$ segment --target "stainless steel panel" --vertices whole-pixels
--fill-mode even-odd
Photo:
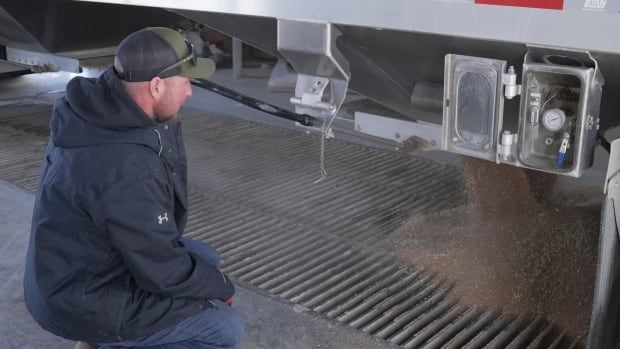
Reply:
[[[445,35],[491,40],[538,44],[620,53],[620,42],[612,37],[620,31],[620,14],[616,12],[612,6],[601,11],[584,10],[584,0],[564,0],[564,10],[551,10],[476,4],[471,0],[393,0],[387,4],[381,0],[368,0],[361,3],[357,0],[343,0],[339,1],[323,0],[310,1],[272,0],[233,0],[229,1],[209,0],[188,0],[180,2],[175,0],[105,0],[101,2],[130,5],[139,5],[184,10],[198,11],[321,22]],[[597,30],[583,30],[594,26]]]

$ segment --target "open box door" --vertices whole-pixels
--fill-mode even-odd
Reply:
[[[496,157],[497,140],[503,113],[504,103],[502,77],[506,67],[506,61],[450,54],[445,58],[443,128],[443,138],[442,145],[444,150],[494,161]]]

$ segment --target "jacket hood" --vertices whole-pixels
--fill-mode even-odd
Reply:
[[[119,79],[111,66],[98,78],[92,78],[76,77],[68,83],[65,96],[61,98],[55,103],[50,126],[52,141],[61,148],[69,148],[118,143],[134,143],[143,144],[158,150],[160,146],[157,135],[154,131],[158,123],[148,117],[125,91]]]

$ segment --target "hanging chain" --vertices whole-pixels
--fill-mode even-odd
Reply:
[[[328,123],[328,118],[324,119],[321,129],[320,154],[320,169],[321,177],[314,182],[315,184],[320,182],[324,180],[327,176],[327,172],[325,166],[325,142],[327,138],[334,138],[333,132],[331,127],[336,116],[336,112],[331,116]]]
[[[325,179],[327,176],[327,172],[325,168],[324,159],[325,140],[326,138],[326,129],[327,119],[325,119],[321,128],[320,150],[320,169],[321,177],[318,179],[314,181],[314,184],[318,183]]]

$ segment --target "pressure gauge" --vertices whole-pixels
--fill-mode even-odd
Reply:
[[[563,110],[556,108],[546,110],[544,113],[542,119],[543,126],[548,130],[552,132],[556,132],[560,130],[564,125],[566,121],[566,116]]]

